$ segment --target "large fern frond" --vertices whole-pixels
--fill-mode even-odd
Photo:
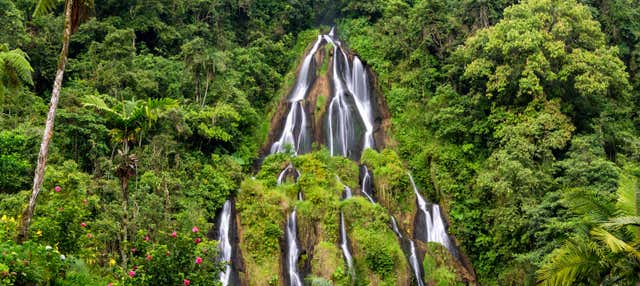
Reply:
[[[102,112],[106,114],[114,119],[118,120],[122,117],[117,111],[109,107],[106,103],[100,96],[96,95],[88,95],[81,99],[81,103],[82,102],[84,107],[90,107],[95,109],[100,112]]]
[[[604,244],[614,253],[623,252],[639,260],[640,262],[640,252],[626,242],[620,239],[608,231],[603,228],[598,227],[591,230],[591,235],[595,238],[600,241]]]
[[[62,1],[58,0],[40,0],[36,3],[36,7],[33,14],[34,17],[46,14],[54,10],[55,7]]]
[[[622,217],[618,217],[612,218],[606,222],[605,222],[601,225],[606,228],[610,228],[619,229],[623,227],[630,226],[640,227],[640,216],[620,216]]]
[[[640,191],[638,187],[638,180],[635,176],[626,174],[622,174],[619,181],[619,186],[617,191],[619,199],[618,198],[617,207],[620,211],[619,215],[628,216],[640,216]]]
[[[15,49],[10,51],[0,53],[0,65],[2,65],[2,72],[0,75],[5,74],[5,75],[11,73],[17,79],[30,85],[33,85],[32,76],[33,69],[28,60],[28,55],[20,49]]]
[[[574,285],[578,277],[584,278],[594,273],[598,273],[602,267],[601,262],[602,253],[596,244],[590,241],[578,240],[568,240],[565,245],[553,251],[550,255],[550,261],[543,265],[537,272],[540,285],[568,285]]]
[[[604,221],[615,214],[615,206],[608,201],[601,198],[599,194],[588,189],[571,189],[564,193],[563,202],[573,213],[584,215],[588,215],[597,221]]]

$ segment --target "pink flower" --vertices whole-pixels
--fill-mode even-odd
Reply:
[[[195,244],[198,244],[202,241],[201,238],[197,237],[199,238],[197,238],[194,240]]]
[[[199,230],[197,226],[195,226],[192,228],[192,232],[195,233],[199,232]]]
[[[184,286],[189,286],[190,284],[190,280],[186,279],[184,279],[183,282]]]
[[[171,234],[171,236],[175,238],[176,236],[177,238],[177,232],[175,231],[174,230]]]
[[[113,286],[113,284],[112,283],[108,283],[107,286]]]
[[[197,264],[201,264],[203,261],[204,260],[200,257],[196,257],[195,262]]]
[[[61,187],[59,186],[55,186],[54,188],[55,192],[60,192],[61,191]]]
[[[132,278],[135,276],[136,272],[132,270],[128,272],[128,275]]]
[[[90,233],[88,233],[87,236],[89,238],[93,238],[93,235]]]
[[[137,252],[137,248],[132,248],[131,251],[132,253],[136,253]]]
[[[146,257],[146,260],[150,261],[152,259],[152,255],[148,254]]]
[[[83,221],[80,225],[82,226],[80,227],[84,227],[83,228],[87,226],[88,225],[84,222]]]
[[[144,241],[149,241],[149,237],[147,234],[144,239]]]

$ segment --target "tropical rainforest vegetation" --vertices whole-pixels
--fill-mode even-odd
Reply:
[[[310,198],[330,208],[307,202],[298,204],[303,229],[323,220],[325,237],[316,238],[326,249],[322,266],[333,271],[333,285],[347,285],[340,252],[331,252],[337,232],[338,208],[348,215],[352,239],[366,259],[355,267],[382,277],[370,284],[395,285],[408,267],[400,249],[385,242],[394,238],[380,207],[360,198],[343,202],[330,174],[357,174],[357,166],[351,161],[330,157],[324,149],[293,158],[283,153],[266,157],[259,172],[255,168],[279,99],[290,89],[300,59],[317,35],[335,25],[342,41],[372,69],[390,112],[389,143],[383,152],[366,151],[362,159],[384,183],[409,186],[396,172],[407,167],[430,200],[439,203],[448,214],[449,230],[469,258],[480,285],[635,285],[640,282],[640,59],[640,6],[636,0],[435,0],[297,1],[158,0],[154,1],[0,0],[0,285],[213,285],[224,265],[217,260],[218,248],[213,231],[216,214],[231,194],[245,200],[236,206],[241,217],[260,219],[260,224],[246,220],[244,255],[248,272],[255,263],[278,270],[274,256],[278,256],[281,213],[296,195],[292,184],[275,187],[275,175],[290,161],[308,171],[298,184],[308,189]],[[456,285],[455,275],[425,258],[425,279],[432,285]],[[414,208],[411,198],[397,192],[387,196],[398,199],[393,211],[402,213]],[[256,280],[267,285],[277,283],[270,273],[255,272]],[[310,278],[309,283],[317,286],[329,281]]]

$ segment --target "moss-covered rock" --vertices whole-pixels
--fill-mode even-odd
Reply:
[[[397,220],[401,227],[409,234],[413,233],[413,220],[416,210],[416,198],[409,181],[408,172],[397,154],[392,149],[385,149],[380,153],[371,149],[367,149],[363,154],[361,161],[373,172],[375,196],[378,202],[386,208]]]

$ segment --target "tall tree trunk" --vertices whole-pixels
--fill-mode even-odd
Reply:
[[[70,39],[72,31],[71,18],[73,3],[74,0],[67,0],[65,7],[65,25],[63,35],[63,46],[59,58],[57,70],[52,92],[51,100],[39,153],[37,164],[35,171],[31,197],[29,203],[22,216],[20,229],[16,241],[20,243],[28,239],[28,233],[30,224],[35,210],[36,200],[41,190],[44,176],[46,163],[48,155],[49,144],[53,135],[54,123],[55,116],[60,93],[62,84],[65,67],[66,66]]]
[[[120,246],[121,253],[121,257],[123,269],[127,269],[128,259],[127,255],[128,247],[128,223],[129,225],[128,216],[128,212],[129,194],[128,189],[129,177],[125,176],[121,178],[120,177],[121,181],[123,194],[123,202],[122,204],[123,210],[122,237],[123,239]]]

